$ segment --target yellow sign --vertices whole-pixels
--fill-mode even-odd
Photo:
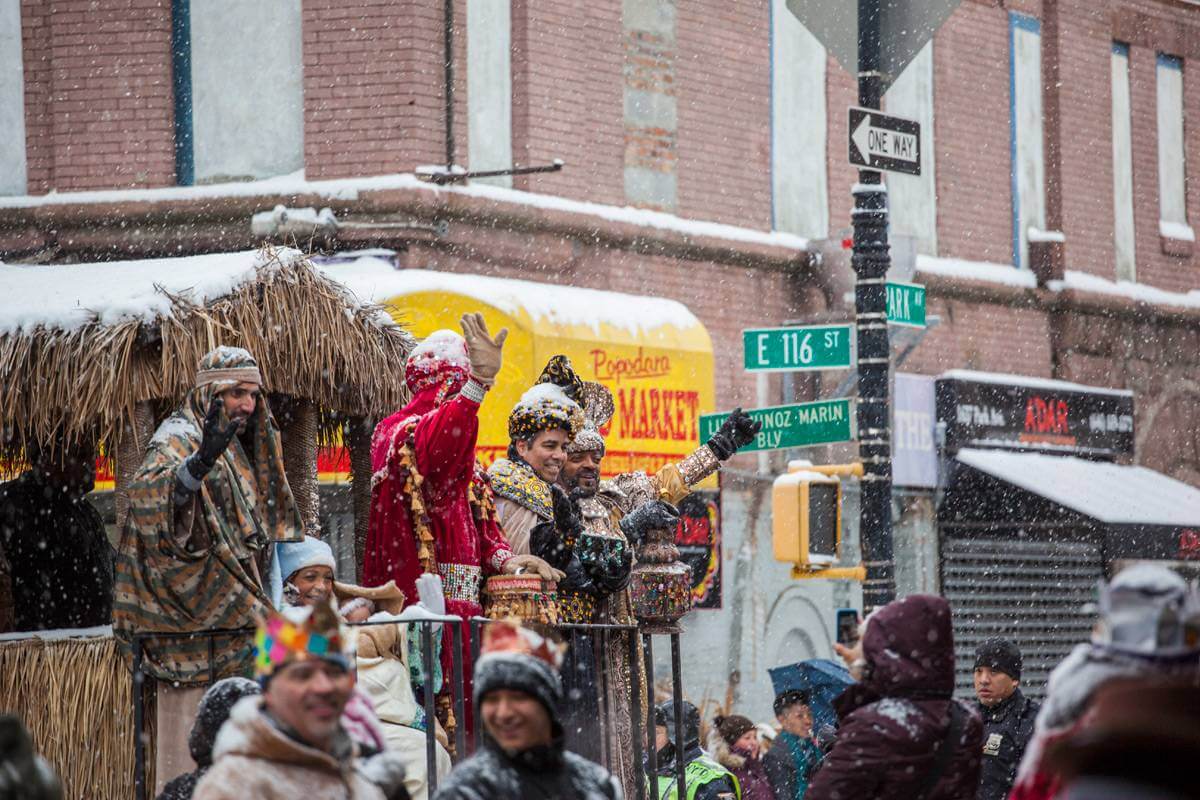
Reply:
[[[440,328],[459,330],[458,320],[464,312],[482,311],[491,332],[509,328],[502,369],[483,403],[477,452],[485,465],[504,454],[508,446],[507,416],[523,392],[532,385],[551,356],[565,353],[582,378],[604,384],[613,392],[615,415],[605,432],[608,450],[602,469],[607,476],[634,470],[653,471],[686,455],[698,446],[700,415],[715,408],[712,346],[708,333],[695,317],[673,301],[502,279],[451,275],[446,278],[479,281],[469,294],[443,289],[422,289],[378,300],[419,339]],[[555,296],[563,296],[571,308],[592,306],[594,313],[585,319],[571,320],[568,315],[544,312]],[[540,289],[548,294],[527,305],[512,301],[512,297]],[[487,299],[489,285],[499,289],[501,284],[515,284],[492,302]],[[645,311],[647,318],[633,324],[629,317],[630,307]],[[605,320],[605,305],[620,304],[625,303]],[[654,316],[655,303],[662,305],[662,317]]]

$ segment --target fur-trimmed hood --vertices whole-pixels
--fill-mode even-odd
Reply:
[[[707,749],[719,763],[732,771],[742,770],[747,762],[747,757],[734,752],[714,725],[709,731],[706,741]]]

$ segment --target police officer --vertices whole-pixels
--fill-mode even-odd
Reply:
[[[977,649],[974,670],[974,687],[985,728],[981,780],[976,800],[1004,800],[1008,795],[1027,744],[1033,733],[1038,704],[1024,696],[1019,688],[1023,658],[1016,645],[1002,637],[985,640]]]

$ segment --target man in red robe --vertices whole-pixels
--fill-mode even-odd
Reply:
[[[466,314],[461,321],[464,337],[446,329],[433,333],[414,349],[407,362],[405,380],[413,396],[409,404],[377,425],[372,441],[372,501],[363,568],[364,585],[375,586],[394,579],[410,604],[418,601],[416,579],[424,573],[438,574],[442,578],[447,613],[467,618],[481,614],[480,589],[485,576],[529,570],[550,581],[563,576],[535,555],[515,555],[496,519],[491,490],[475,458],[479,407],[500,368],[506,329],[491,337],[481,314]],[[443,670],[450,670],[449,629],[444,632],[442,655]],[[471,664],[464,663],[464,674],[470,675]],[[463,658],[469,663],[469,648]]]

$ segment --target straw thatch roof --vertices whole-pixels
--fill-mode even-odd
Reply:
[[[346,289],[320,272],[298,250],[267,250],[168,259],[61,266],[0,265],[0,285],[5,287],[0,303],[0,423],[5,431],[3,449],[12,454],[28,439],[45,441],[58,430],[71,438],[113,443],[120,427],[132,420],[139,401],[179,402],[192,385],[198,360],[217,345],[243,346],[257,358],[268,390],[311,400],[319,407],[327,434],[336,415],[383,416],[404,404],[403,364],[414,343],[412,337],[377,306],[359,303]]]

